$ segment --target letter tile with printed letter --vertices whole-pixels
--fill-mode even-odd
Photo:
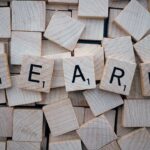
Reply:
[[[49,93],[50,92],[51,82],[52,74],[53,72],[54,60],[46,58],[41,57],[29,56],[27,55],[23,57],[23,60],[21,70],[21,74],[19,78],[18,85],[19,87],[24,89],[36,91]]]
[[[83,57],[79,57],[65,58],[63,61],[64,76],[65,80],[66,91],[75,91],[79,90],[92,89],[96,87],[95,81],[94,64],[93,56],[81,56]]]
[[[106,63],[103,74],[102,79],[100,85],[100,89],[106,90],[112,92],[125,95],[129,95],[130,90],[131,86],[135,71],[136,67],[136,64],[134,63],[123,61],[111,58],[109,58]]]

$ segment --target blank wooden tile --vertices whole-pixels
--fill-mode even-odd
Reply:
[[[110,57],[118,59],[124,61],[122,60],[126,61],[135,62],[135,57],[133,49],[132,40],[131,42],[131,37],[129,36],[123,36],[125,37],[120,37],[112,39],[108,38],[104,38],[102,44],[103,48],[104,46],[105,56],[107,60],[108,58],[109,57]]]
[[[115,141],[114,141],[109,144],[104,146],[103,148],[99,149],[100,150],[121,150],[117,142]]]
[[[36,102],[42,101],[41,93],[40,92],[36,92],[27,90],[25,90],[18,88],[17,83],[17,81],[19,77],[19,75],[15,75],[17,76],[11,76],[12,82],[12,87],[7,89],[6,90],[7,99],[9,107],[10,106],[14,106],[28,104]]]
[[[78,121],[80,127],[84,122],[84,115],[85,111],[84,113],[85,109],[84,107],[73,107]]]
[[[51,131],[51,135],[54,136],[62,135],[62,134],[75,130],[79,127],[77,119],[73,108],[71,103],[70,99],[67,99],[50,105],[44,106],[43,109],[44,113],[50,129]]]
[[[28,55],[41,56],[41,41],[42,36],[40,32],[24,32],[14,31],[12,32],[11,43],[10,56],[11,64],[16,65],[20,65],[22,62],[23,55]]]
[[[78,16],[82,17],[93,18],[104,18],[108,17],[108,0],[89,0],[91,1],[87,0],[79,0],[78,15]]]
[[[135,50],[137,53],[142,62],[149,62],[150,54],[150,50],[149,52],[150,46],[150,41],[149,43],[150,39],[150,34],[148,35],[140,41],[135,44],[134,45]]]
[[[109,58],[106,63],[100,85],[100,89],[105,90],[112,92],[119,93],[117,94],[129,95],[130,90],[131,86],[135,71],[136,67],[136,64],[134,63],[124,61],[116,60],[118,59]]]
[[[6,103],[6,99],[5,90],[0,90],[0,104]]]
[[[78,0],[48,0],[49,3],[53,3],[64,4],[78,4]]]
[[[150,113],[149,106],[150,108],[150,101],[148,100],[138,100],[134,99],[136,100],[125,100],[124,104],[123,119],[123,126],[126,127],[150,127],[150,121],[149,117]]]
[[[42,141],[42,137],[43,119],[43,114],[42,110],[34,109],[16,109],[14,110],[13,123],[13,141],[31,142],[40,142]]]
[[[137,150],[148,150],[150,147],[150,136],[148,132],[145,128],[140,128],[142,129],[139,129],[128,134],[122,137],[118,140],[118,143],[121,149],[122,150],[133,150],[133,148]]]
[[[76,48],[74,51],[74,56],[90,56],[90,55],[94,57],[94,62],[95,78],[96,80],[100,80],[102,76],[104,67],[104,52],[103,48],[99,45],[93,44],[83,44],[85,45],[81,48]]]
[[[13,124],[13,108],[9,107],[0,107],[0,137],[12,137],[12,133],[13,129],[12,130]]]
[[[118,107],[118,106],[123,104],[123,101],[120,95],[109,92],[103,91],[97,88],[96,89],[88,90],[84,92],[83,93],[94,115],[97,116],[116,107]]]
[[[7,141],[7,150],[41,150],[41,144],[37,142],[38,143],[32,142],[23,142],[11,141]]]
[[[25,55],[24,57],[23,55],[23,60],[21,70],[21,76],[20,74],[18,84],[19,88],[21,88],[29,90],[44,92],[49,93],[51,85],[51,81],[53,70],[54,60],[46,58],[34,56]]]
[[[0,72],[0,89],[3,89],[11,87],[11,82],[9,70],[8,61],[7,55],[5,53],[1,53],[3,54],[0,54],[0,69],[1,67]]]
[[[6,150],[6,142],[2,141],[0,141],[0,150]]]
[[[45,26],[46,10],[46,6],[44,1],[12,1],[12,30],[30,31],[45,31]]]
[[[69,50],[72,51],[75,47],[80,36],[84,29],[85,25],[81,23],[80,22],[75,20],[63,13],[57,12],[52,16],[52,17],[50,22],[44,34],[45,37],[52,41]]]
[[[131,1],[119,15],[115,18],[115,22],[123,29],[129,34],[137,41],[141,39],[146,33],[150,28],[150,15],[148,11],[135,0]]]
[[[0,38],[10,38],[11,36],[11,32],[10,17],[10,8],[8,7],[1,7],[0,10]]]
[[[78,134],[85,145],[87,149],[91,149],[93,150],[102,148],[104,145],[108,144],[113,141],[117,138],[114,132],[113,131],[111,126],[107,120],[102,114],[100,117],[93,119],[89,121],[80,127],[77,131]],[[96,140],[99,139],[101,140]]]
[[[94,65],[94,61],[93,56],[80,56],[82,57],[77,57],[67,58],[63,60],[63,65],[64,73],[65,83],[66,91],[74,91],[78,90],[91,89],[96,87],[95,80]]]

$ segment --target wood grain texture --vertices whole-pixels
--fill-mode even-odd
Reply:
[[[13,136],[12,140],[14,141],[29,142],[40,142],[42,141],[42,137],[43,121],[43,114],[42,110],[34,109],[16,109],[14,110],[13,123]]]
[[[123,117],[123,126],[126,127],[150,127],[150,118],[149,120],[150,111],[149,106],[150,108],[150,101],[148,100],[134,100],[130,101],[125,100],[124,104]]]
[[[129,34],[137,41],[141,39],[146,33],[150,28],[150,15],[148,11],[135,0],[132,0],[119,15],[115,18],[115,22],[123,29]]]
[[[100,80],[102,76],[104,67],[104,52],[103,48],[99,45],[93,44],[87,44],[89,45],[83,44],[84,46],[81,48],[75,48],[74,52],[74,56],[93,56],[94,60],[94,64],[95,78],[96,80]]]
[[[2,107],[1,105],[0,110],[0,137],[12,137],[13,127],[13,108],[9,107]]]
[[[44,1],[12,1],[12,30],[30,31],[45,31],[45,26],[46,10],[46,6]]]
[[[25,90],[18,88],[17,83],[17,81],[19,77],[19,75],[15,75],[17,76],[11,76],[12,83],[12,87],[7,89],[6,90],[7,99],[9,107],[10,106],[14,106],[28,104],[36,102],[42,101],[41,93],[40,92],[36,92],[27,90]]]
[[[109,0],[109,7],[119,9],[117,8],[122,9],[130,2],[127,0],[122,0],[124,1],[120,0]]]
[[[21,88],[25,89],[30,90],[36,91],[49,93],[51,85],[51,80],[53,71],[54,61],[54,60],[46,58],[34,56],[24,55],[23,58],[21,70],[21,73],[19,77],[18,83],[18,87]],[[31,70],[31,77],[32,80],[36,80],[36,82],[34,82],[30,80],[29,79],[30,70]],[[33,70],[32,68],[31,65],[39,65],[37,66],[33,66]],[[39,74],[33,73],[32,73],[32,72],[36,72]]]
[[[99,149],[100,150],[121,150],[117,142],[115,141],[111,142],[111,143],[104,146],[103,148]]]
[[[140,128],[142,129],[139,129],[128,134],[122,137],[118,140],[118,143],[121,148],[121,150],[134,150],[132,149],[141,150],[148,150],[150,147],[150,136],[148,132],[145,128]]]
[[[50,129],[51,131],[51,135],[54,136],[62,135],[63,134],[77,129],[78,127],[79,129],[78,119],[77,121],[76,115],[72,106],[70,99],[65,99],[67,100],[60,101],[60,102],[45,106],[43,108],[44,113]]]
[[[38,143],[32,142],[21,142],[11,141],[7,141],[7,150],[41,150],[40,146],[41,148],[41,144],[37,142]]]
[[[135,71],[136,67],[136,64],[134,63],[124,61],[116,60],[118,59],[109,58],[106,63],[104,70],[104,71],[100,85],[100,89],[105,90],[112,92],[119,93],[117,94],[129,95],[130,90],[131,86]],[[122,79],[121,77],[120,80],[117,80],[117,78],[114,78],[113,73],[118,76],[122,75]],[[124,72],[124,74],[120,71],[114,68],[118,68],[123,70]]]
[[[86,100],[90,107],[94,115],[97,116],[116,107],[118,107],[118,106],[123,104],[123,101],[120,95],[104,91],[103,91],[99,89],[91,89],[93,90],[88,90],[83,92],[83,96],[84,95]]]
[[[80,36],[84,29],[85,25],[74,19],[73,19],[65,14],[64,13],[56,12],[52,17],[50,22],[44,34],[45,37],[52,41],[69,50],[72,51],[75,47]]]
[[[6,150],[6,142],[2,141],[0,141],[0,150]]]
[[[77,57],[67,58],[63,59],[63,65],[64,73],[65,83],[66,91],[74,91],[78,90],[91,89],[96,87],[95,80],[94,65],[94,61],[93,56],[80,56],[82,57]],[[81,75],[79,78],[75,78],[74,83],[73,81],[73,77],[75,70],[75,69],[77,65],[79,66],[80,70],[84,76],[84,81],[82,77],[81,79]],[[76,75],[80,75],[80,73],[78,68],[75,74]],[[88,63],[88,67],[87,65]]]
[[[104,145],[108,144],[113,141],[117,138],[114,132],[113,131],[111,126],[106,118],[102,115],[100,117],[93,119],[89,121],[80,127],[77,131],[78,134],[85,145],[87,149],[91,149],[93,150],[102,148]],[[97,139],[101,139],[102,140],[97,140]]]
[[[11,36],[11,26],[10,21],[11,23],[10,18],[10,8],[8,7],[4,7],[2,8],[1,6],[0,11],[0,38],[10,38]]]
[[[42,41],[41,43],[42,38],[42,34],[39,32],[25,32],[13,31],[12,33],[10,51],[11,64],[16,65],[20,65],[22,62],[23,55],[28,55],[41,56],[41,47]]]
[[[6,103],[6,99],[5,90],[0,90],[0,104]]]
[[[108,0],[89,0],[91,1],[87,0],[79,0],[78,15],[78,16],[82,17],[91,18],[104,18],[108,17]]]
[[[83,107],[73,107],[78,121],[80,127],[84,122],[84,120],[85,108]]]
[[[78,4],[78,0],[48,0],[49,3],[53,3],[62,4]]]

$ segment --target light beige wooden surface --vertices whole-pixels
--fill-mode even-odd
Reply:
[[[53,3],[64,4],[78,4],[78,0],[48,0],[49,3]]]
[[[49,93],[51,85],[51,80],[53,71],[54,61],[54,60],[46,58],[34,56],[24,55],[21,69],[21,75],[19,77],[18,84],[19,88],[21,88],[29,90],[44,92]],[[40,65],[38,66],[33,66],[33,68],[32,69],[32,64],[35,65]],[[29,77],[31,75],[31,79],[29,82]],[[33,72],[39,73],[38,74],[38,75],[34,73],[32,73]],[[36,82],[30,81],[32,80],[36,80]],[[30,75],[30,70],[31,70],[31,74]]]
[[[5,45],[2,41],[0,44],[0,53],[5,53]]]
[[[83,31],[85,26],[84,24],[79,22],[74,19],[73,19],[65,14],[58,12],[56,12],[52,17],[50,22],[44,34],[45,37],[50,40],[71,51],[74,49],[80,36]]]
[[[30,31],[45,31],[45,26],[46,10],[46,6],[44,1],[12,1],[12,30]]]
[[[94,117],[95,119],[95,117],[92,112],[90,108],[85,108],[84,122],[85,123],[93,119]]]
[[[41,43],[42,38],[42,34],[39,32],[25,32],[13,31],[12,33],[10,51],[10,56],[11,64],[16,65],[20,65],[22,63],[22,59],[24,55],[28,55],[41,56],[41,47],[42,41]]]
[[[100,150],[121,150],[117,142],[115,141],[111,142],[111,143],[104,146],[103,148],[99,149]]]
[[[42,137],[43,121],[43,114],[42,110],[34,109],[16,109],[14,110],[13,123],[13,135],[12,139],[13,141],[32,142],[40,142],[42,141]]]
[[[0,104],[6,103],[6,101],[5,90],[0,90]]]
[[[6,142],[2,141],[0,141],[0,150],[6,150]]]
[[[118,9],[122,9],[130,2],[127,0],[109,0],[109,7],[117,9],[120,8]]]
[[[85,108],[83,107],[73,107],[78,121],[80,127],[84,122],[84,120]]]

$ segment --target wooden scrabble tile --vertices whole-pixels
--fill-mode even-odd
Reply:
[[[46,6],[44,1],[12,1],[12,30],[30,31],[45,31],[45,26],[46,10]],[[27,12],[29,13],[26,13]]]
[[[149,62],[150,54],[149,50],[150,48],[150,41],[149,43],[150,39],[150,34],[144,38],[140,41],[135,44],[134,46],[135,50],[142,62]]]
[[[51,81],[53,70],[54,60],[46,58],[34,56],[25,55],[27,56],[23,56],[23,60],[21,70],[21,75],[19,77],[18,86],[21,88],[29,90],[44,92],[49,93],[51,85]]]
[[[49,3],[53,3],[64,4],[78,4],[78,0],[48,0]]]
[[[109,144],[98,150],[121,150],[117,142],[115,141],[114,141]]]
[[[76,116],[76,115],[72,106],[70,99],[65,99],[67,100],[60,101],[60,102],[45,106],[43,108],[44,113],[50,129],[51,131],[51,135],[54,136],[62,135],[63,134],[77,129],[79,126]]]
[[[88,90],[83,92],[83,94],[94,115],[95,116],[97,116],[118,106],[123,104],[123,101],[120,95],[114,93],[103,91],[97,88],[96,89]]]
[[[73,107],[78,121],[80,127],[84,122],[84,118],[85,108],[83,107]]]
[[[7,99],[9,107],[10,106],[14,106],[28,104],[36,102],[42,101],[41,93],[40,92],[36,92],[22,89],[18,88],[17,83],[17,81],[19,77],[19,75],[15,75],[17,76],[11,76],[12,82],[12,87],[7,89],[6,90]]]
[[[85,25],[81,23],[80,22],[73,19],[65,14],[58,12],[56,12],[52,17],[50,22],[44,34],[45,37],[52,41],[69,50],[72,51],[75,47],[80,36],[84,29]]]
[[[148,11],[135,0],[134,0],[130,2],[129,3],[121,13],[115,18],[115,22],[125,31],[129,34],[137,41],[141,39],[146,33],[150,28],[150,15]]]
[[[10,56],[11,64],[16,65],[20,65],[22,63],[22,59],[24,55],[28,55],[41,56],[41,40],[42,36],[40,32],[27,32],[13,31],[12,34],[11,43]]]
[[[84,18],[78,17],[78,12],[77,10],[73,10],[72,13],[72,18],[73,18],[79,21],[84,24],[85,24],[85,28],[83,32],[80,37],[80,39],[87,40],[101,40],[103,39],[104,29],[104,19],[99,19],[91,18],[93,19],[89,18]]]
[[[71,56],[71,53],[69,52],[65,52],[67,53],[63,53],[51,55],[43,56],[46,58],[55,60],[54,61],[54,65],[52,77],[51,84],[51,88],[53,88],[64,87],[65,85],[64,75],[63,70],[63,59],[68,58],[72,57]]]
[[[13,108],[9,107],[0,107],[0,137],[12,137],[12,133],[13,129],[12,130],[13,124]]]
[[[129,36],[123,36],[125,37],[120,37],[112,39],[108,38],[104,38],[102,44],[103,48],[104,46],[105,56],[107,60],[108,58],[109,57],[115,58],[117,59],[126,61],[135,62],[135,57],[133,49],[132,40],[131,42],[131,37]]]
[[[0,90],[0,104],[6,103],[6,99],[5,90]]]
[[[123,9],[129,2],[129,0],[109,0],[109,7],[119,9]]]
[[[43,119],[43,114],[42,110],[34,109],[16,109],[14,110],[13,123],[13,141],[31,142],[40,142],[42,141],[42,137]]]
[[[125,100],[124,104],[123,119],[123,126],[126,127],[150,127],[150,120],[148,119],[149,117],[150,112],[149,111],[150,101],[148,100],[138,100],[134,99],[136,100]]]
[[[4,141],[0,141],[0,150],[6,150],[6,142]]]
[[[80,127],[77,131],[78,134],[85,145],[87,149],[93,149],[91,150],[99,149],[113,141],[117,138],[111,126],[107,120],[102,114],[100,117],[93,119],[89,121]],[[101,139],[102,140],[97,140],[97,139]]]
[[[117,94],[129,95],[130,90],[131,86],[135,71],[136,67],[136,64],[134,63],[124,61],[116,60],[118,59],[109,58],[106,63],[100,85],[100,89],[105,90],[112,92],[119,93]]]
[[[37,142],[23,142],[11,141],[7,141],[7,150],[38,150],[42,149],[40,148],[41,144]]]
[[[78,15],[78,16],[82,17],[93,18],[104,18],[108,17],[108,0],[89,0],[91,1],[87,0],[79,0]]]
[[[96,80],[100,80],[102,76],[104,67],[104,52],[103,48],[99,45],[93,44],[84,44],[85,46],[81,48],[76,48],[74,51],[74,56],[93,56],[94,58],[94,62],[95,78]]]
[[[0,72],[0,89],[3,89],[11,87],[11,82],[9,70],[8,61],[7,55],[5,53],[1,53],[0,56],[0,69],[1,67]]]
[[[134,146],[134,149],[139,150],[148,150],[150,146],[150,136],[148,132],[145,128],[140,128],[142,129],[139,129],[128,134],[122,137],[118,140],[118,143],[121,149],[122,150],[133,150],[133,148]]]
[[[78,90],[91,89],[96,87],[95,80],[94,65],[94,61],[92,56],[80,56],[82,57],[77,57],[67,58],[63,60],[63,64],[64,74],[65,81],[66,91],[74,91]],[[88,67],[87,65],[88,63]]]
[[[11,36],[11,32],[10,17],[10,8],[8,7],[1,7],[0,10],[0,38],[10,38]]]

